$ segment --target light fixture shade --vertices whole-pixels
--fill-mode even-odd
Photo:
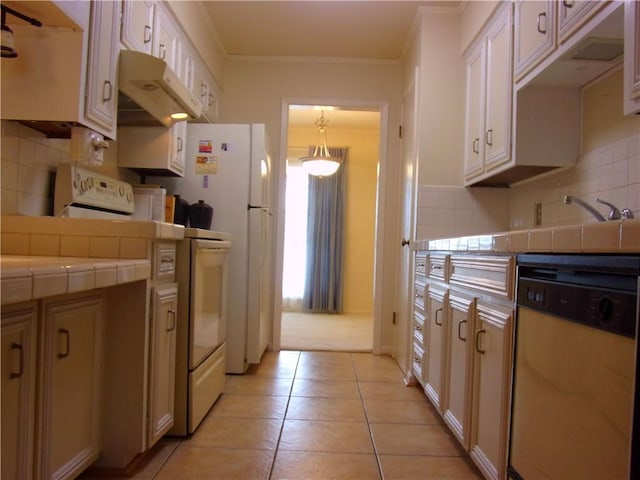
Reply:
[[[341,163],[340,159],[331,155],[326,143],[326,131],[327,121],[324,116],[324,111],[322,111],[321,116],[315,123],[318,127],[318,143],[311,156],[301,158],[300,160],[304,169],[311,175],[318,176],[329,176],[335,173],[339,168]]]
[[[336,159],[332,157],[306,157],[301,159],[300,160],[304,168],[310,175],[319,176],[329,176],[335,173],[340,166],[340,162]]]

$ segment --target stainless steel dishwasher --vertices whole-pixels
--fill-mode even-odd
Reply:
[[[638,458],[632,458],[632,435],[635,449],[638,450],[638,429],[633,427],[633,412],[636,393],[636,334],[638,326],[638,278],[640,274],[640,256],[564,255],[543,255],[527,254],[518,256],[517,310],[508,476],[516,480],[551,479],[555,480],[582,479],[603,480],[637,478]]]

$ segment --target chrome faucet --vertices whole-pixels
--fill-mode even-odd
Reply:
[[[619,220],[621,217],[621,213],[619,209],[614,205],[606,201],[596,197],[596,201],[602,204],[607,205],[611,209],[608,215],[608,220]]]
[[[577,197],[571,195],[567,195],[563,197],[563,203],[567,204],[576,203],[583,207],[588,211],[600,222],[605,222],[606,220],[597,210],[586,202]]]

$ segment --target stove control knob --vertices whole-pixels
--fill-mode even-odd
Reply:
[[[120,186],[118,190],[119,195],[120,197],[124,197],[125,191],[124,192],[124,187],[122,186]]]
[[[602,296],[598,301],[595,314],[597,320],[599,324],[604,325],[608,325],[611,321],[613,316],[614,306],[613,301],[610,297],[606,296]]]

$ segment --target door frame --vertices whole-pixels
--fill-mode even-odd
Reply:
[[[391,281],[383,276],[383,259],[385,239],[385,227],[386,223],[384,206],[389,194],[383,180],[388,169],[388,138],[389,106],[387,102],[379,102],[367,100],[342,100],[322,98],[283,98],[281,106],[281,120],[280,155],[275,182],[275,190],[277,194],[276,244],[275,249],[274,282],[273,327],[272,350],[278,352],[281,348],[282,289],[283,272],[285,208],[286,168],[284,168],[287,156],[289,113],[289,106],[294,105],[325,105],[342,107],[355,110],[362,109],[377,109],[380,114],[379,147],[375,239],[373,291],[374,308],[373,317],[373,346],[372,350],[373,354],[390,353],[382,351],[383,302],[385,289],[394,287],[385,283]]]

